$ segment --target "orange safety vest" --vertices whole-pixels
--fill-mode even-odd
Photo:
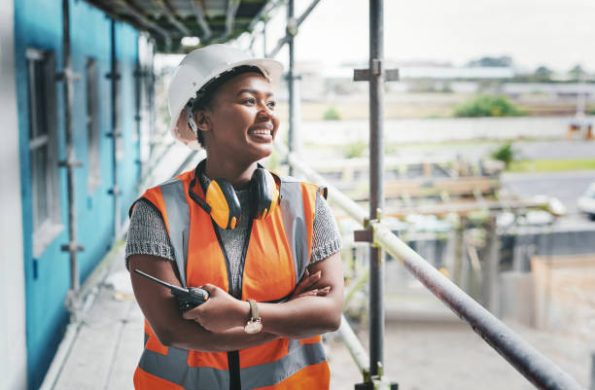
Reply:
[[[161,344],[147,321],[145,321],[145,348],[134,376],[135,389],[198,389],[203,390],[234,389],[329,389],[330,373],[319,335],[308,339],[279,338],[261,345],[232,352],[204,352],[165,346]],[[253,219],[244,253],[243,271],[241,275],[241,300],[253,299],[262,302],[279,300],[291,294],[304,272],[311,256],[315,205],[320,192],[317,186],[290,179],[280,179],[280,205],[267,219]],[[230,280],[229,262],[210,216],[190,198],[188,188],[194,175],[190,170],[165,183],[146,191],[142,197],[152,203],[161,213],[173,248],[176,265],[183,286],[199,286],[210,282],[229,292]],[[193,190],[204,199],[204,191],[198,185]]]

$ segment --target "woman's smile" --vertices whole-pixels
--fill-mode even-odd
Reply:
[[[272,142],[273,138],[273,132],[274,128],[272,124],[261,124],[247,130],[249,135],[258,142]]]

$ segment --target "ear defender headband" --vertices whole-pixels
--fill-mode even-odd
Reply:
[[[263,168],[257,168],[253,174],[251,181],[251,188],[253,195],[255,211],[255,218],[260,219],[266,218],[274,212],[279,202],[279,192],[273,176],[270,172]]]
[[[203,167],[203,162],[197,168],[197,172],[190,185],[189,194],[192,199],[211,216],[212,220],[222,229],[235,229],[239,222],[242,211],[238,198],[232,185],[228,181],[221,179],[212,179],[204,190],[205,196],[204,200],[199,197],[192,189],[198,180],[197,175]],[[250,190],[253,196],[253,214],[255,219],[262,219],[267,217],[274,212],[279,202],[279,192],[273,175],[264,168],[259,167],[255,170],[250,183]]]

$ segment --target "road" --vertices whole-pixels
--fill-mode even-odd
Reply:
[[[576,207],[577,198],[586,190],[590,183],[595,182],[595,171],[576,171],[574,172],[550,173],[538,173],[502,174],[502,186],[506,189],[523,196],[546,195],[556,197],[566,206],[569,218],[586,221],[587,219],[582,216],[577,216],[578,211]]]

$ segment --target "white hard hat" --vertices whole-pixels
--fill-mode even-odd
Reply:
[[[214,44],[202,48],[196,49],[185,56],[177,68],[168,89],[168,105],[171,118],[170,125],[170,132],[177,139],[193,149],[200,149],[196,133],[189,127],[187,119],[183,112],[189,100],[196,96],[196,92],[202,88],[206,83],[223,73],[239,66],[245,65],[258,67],[271,83],[275,84],[280,80],[283,70],[282,64],[275,60],[263,58],[253,58],[241,50],[226,45]]]

